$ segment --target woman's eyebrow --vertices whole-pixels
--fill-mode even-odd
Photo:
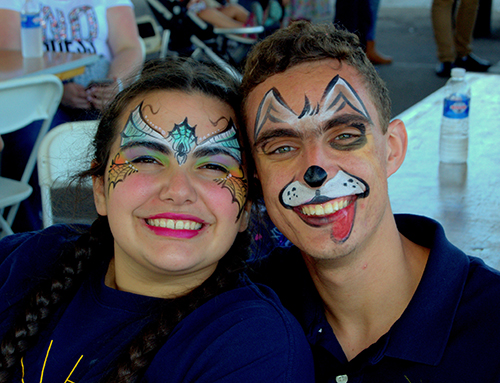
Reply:
[[[204,146],[194,150],[193,155],[197,159],[208,156],[223,155],[229,156],[235,160],[240,164],[241,164],[241,162],[239,158],[233,154],[231,149],[223,147],[224,146]]]
[[[170,147],[159,142],[149,141],[132,141],[128,143],[121,147],[122,150],[124,150],[136,147],[141,147],[146,148],[168,155],[172,153],[172,151]]]

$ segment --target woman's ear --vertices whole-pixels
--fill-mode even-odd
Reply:
[[[252,203],[247,201],[243,210],[240,223],[239,232],[244,232],[248,227],[250,219],[250,215],[252,204]]]
[[[92,177],[93,189],[94,200],[97,211],[99,215],[105,216],[107,215],[107,211],[106,198],[104,184],[104,179],[101,175]]]
[[[387,134],[386,132],[387,146],[387,178],[397,171],[403,162],[406,155],[408,141],[407,132],[403,121],[396,119],[389,124]]]

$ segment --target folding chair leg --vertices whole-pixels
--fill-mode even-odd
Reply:
[[[222,69],[235,78],[240,81],[242,77],[238,71],[232,67],[217,55],[205,44],[197,37],[193,35],[190,39],[191,41],[197,48],[202,50],[204,54],[208,56],[212,61]]]
[[[3,217],[4,216],[0,216],[0,226],[2,229],[2,231],[0,233],[0,238],[4,237],[5,236],[13,234],[13,232],[11,228]]]
[[[49,129],[52,121],[52,119],[46,119],[41,127],[33,148],[30,155],[21,179],[21,182],[28,183],[32,175],[35,168],[37,159],[38,151],[42,141]],[[15,205],[11,206],[9,212],[7,216],[7,222],[9,226],[12,226],[16,215],[18,210],[20,206],[20,202]]]

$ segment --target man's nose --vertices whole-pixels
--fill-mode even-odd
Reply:
[[[322,168],[318,166],[314,165],[308,168],[304,175],[304,180],[309,186],[314,188],[319,187],[322,185],[327,178],[327,172]]]

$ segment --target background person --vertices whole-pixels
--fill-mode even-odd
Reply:
[[[388,194],[387,178],[397,171],[406,156],[407,134],[402,120],[390,120],[391,112],[388,90],[367,58],[357,36],[332,26],[297,22],[257,44],[247,59],[242,86],[246,131],[256,165],[256,178],[260,184],[267,211],[274,224],[296,246],[288,250],[278,249],[256,266],[256,276],[276,290],[283,303],[299,320],[310,342],[315,360],[316,382],[428,382],[461,381],[495,382],[500,380],[498,357],[500,350],[500,310],[496,303],[500,297],[500,273],[487,266],[481,259],[468,256],[448,242],[442,227],[432,219],[411,215],[393,215]]]
[[[376,23],[378,16],[379,0],[337,0],[335,4],[335,11],[334,22],[337,26],[341,26],[345,28],[349,31],[358,35],[367,55],[368,59],[374,64],[388,64],[392,63],[392,58],[381,53],[375,48],[375,41]]]
[[[97,119],[102,109],[114,96],[118,90],[126,85],[126,81],[143,64],[143,55],[131,0],[42,0],[40,4],[44,30],[44,49],[48,51],[97,54],[100,58],[98,62],[87,67],[84,73],[64,83],[64,90],[61,104],[53,120],[52,127],[70,121]],[[40,129],[40,123],[36,122],[23,129],[3,136],[7,147],[3,154],[4,163],[8,162],[10,166],[3,166],[1,175],[14,179],[20,179]],[[23,0],[0,0],[0,49],[21,50],[20,23],[20,16]],[[13,226],[14,232],[21,231],[36,230],[42,228],[40,195],[36,171],[30,183],[34,190],[29,199],[22,202]]]
[[[207,67],[194,60],[149,61],[139,80],[121,92],[104,113],[94,140],[94,158],[91,168],[82,175],[92,177],[95,202],[99,217],[90,228],[56,225],[41,232],[15,234],[0,241],[0,331],[2,342],[0,362],[0,382],[44,380],[44,381],[107,382],[313,382],[313,370],[309,347],[300,327],[269,289],[252,284],[243,273],[249,204],[244,155],[239,143],[235,109],[239,104],[236,82],[222,71]]]
[[[472,44],[474,27],[476,20],[479,4],[479,0],[461,0],[457,2],[453,0],[433,0],[431,13],[434,36],[437,47],[437,55],[440,62],[436,69],[436,74],[441,77],[450,77],[452,68],[456,66],[464,68],[468,71],[481,72],[486,72],[492,64],[487,61],[478,57],[472,53]]]

